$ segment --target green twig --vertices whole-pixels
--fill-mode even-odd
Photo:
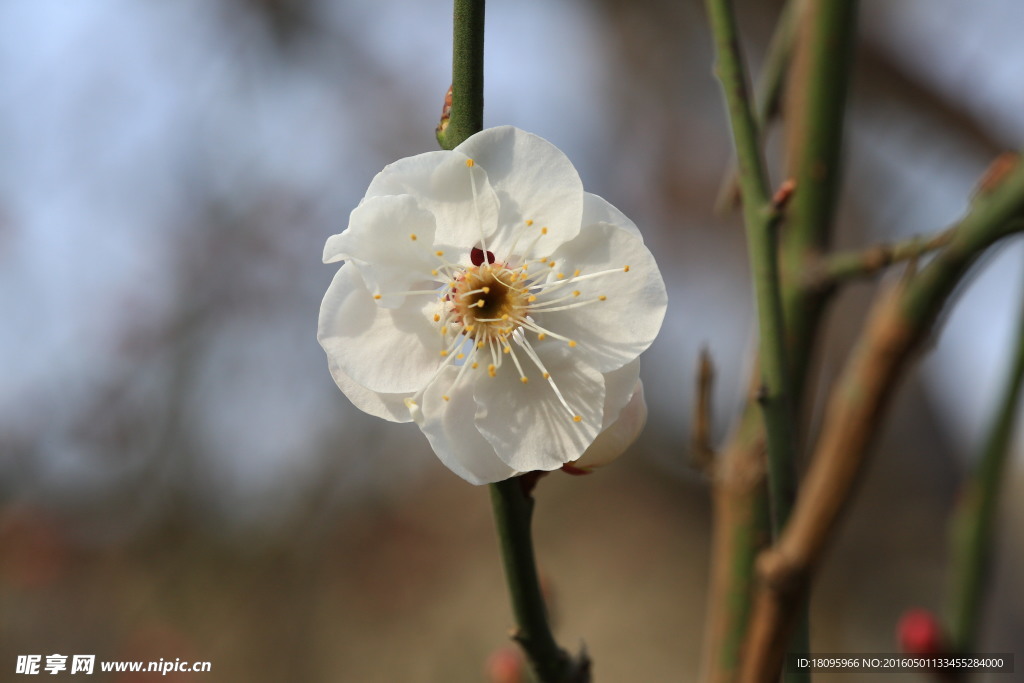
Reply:
[[[536,571],[531,532],[533,500],[524,488],[526,481],[524,477],[516,477],[491,485],[492,503],[504,566],[517,627],[515,637],[526,653],[541,683],[586,683],[589,679],[589,660],[584,653],[576,661],[557,645],[549,626],[547,612]],[[453,80],[450,92],[451,100],[437,129],[437,138],[443,148],[452,149],[483,128],[483,65],[485,0],[454,0]]]
[[[806,4],[806,0],[789,0],[783,8],[778,18],[755,89],[756,112],[755,120],[762,142],[765,137],[769,126],[781,109],[781,102],[789,70],[800,14]],[[716,200],[716,211],[722,213],[728,206],[739,204],[740,192],[736,167],[734,162],[725,175]]]
[[[1005,465],[1009,454],[1013,430],[1020,403],[1022,383],[1024,379],[1024,308],[1019,315],[1016,349],[999,408],[987,437],[980,459],[967,481],[952,522],[952,587],[950,599],[950,632],[954,652],[967,653],[974,650],[989,571],[994,539],[996,517]]]
[[[876,245],[865,249],[837,252],[823,258],[820,267],[813,269],[806,281],[808,287],[812,289],[825,289],[844,281],[859,277],[869,276],[895,263],[912,260],[946,245],[953,238],[955,227],[928,237],[917,237],[899,243]]]
[[[933,325],[952,294],[978,256],[1001,238],[1024,227],[1024,164],[1011,171],[993,191],[977,202],[960,223],[952,239],[920,273],[909,278],[879,299],[867,328],[855,348],[831,394],[816,447],[790,522],[775,545],[759,557],[760,582],[741,679],[745,683],[775,681],[780,669],[788,639],[809,590],[810,581],[865,464],[868,451],[898,381],[915,351],[930,337]]]
[[[516,477],[491,485],[492,502],[517,629],[514,636],[526,653],[541,683],[584,683],[589,680],[589,660],[584,653],[576,661],[557,644],[550,629],[547,613],[535,565],[530,526],[534,499],[525,491],[526,482],[523,477]]]
[[[762,384],[758,396],[764,415],[767,437],[769,487],[773,530],[777,535],[785,523],[795,492],[795,447],[790,399],[778,266],[776,229],[780,215],[779,207],[772,199],[756,126],[749,102],[746,73],[742,60],[735,17],[729,0],[708,0],[707,4],[714,37],[718,75],[724,90],[736,148],[745,222],[759,318],[760,358]]]
[[[450,111],[446,111],[447,119],[443,119],[437,130],[437,138],[442,148],[452,149],[469,137],[483,129],[483,104],[484,74],[483,69],[485,0],[454,0],[453,66]]]

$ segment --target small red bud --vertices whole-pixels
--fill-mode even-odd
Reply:
[[[525,683],[525,662],[519,650],[512,647],[503,647],[493,652],[487,660],[486,669],[488,683]]]
[[[935,656],[948,652],[942,627],[937,619],[930,611],[918,608],[909,610],[903,614],[899,622],[897,630],[900,646],[903,652],[913,655],[928,656]]]

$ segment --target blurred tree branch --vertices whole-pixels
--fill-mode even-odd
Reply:
[[[977,201],[973,210],[959,224],[952,240],[920,274],[909,273],[900,284],[880,294],[866,328],[831,394],[820,436],[791,519],[778,541],[758,559],[759,586],[740,681],[774,681],[781,667],[788,639],[808,592],[813,573],[864,466],[867,452],[895,387],[914,352],[931,336],[933,324],[967,270],[986,249],[1010,232],[1024,230],[1024,167],[1018,165],[991,193]]]
[[[949,603],[949,630],[953,651],[958,654],[967,653],[974,649],[977,638],[985,590],[988,583],[1001,490],[1016,420],[1019,410],[1024,372],[1024,308],[1019,313],[1013,357],[998,407],[978,461],[965,484],[951,522],[951,570],[952,582]]]

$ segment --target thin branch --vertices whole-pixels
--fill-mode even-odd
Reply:
[[[507,581],[517,626],[515,637],[525,652],[541,683],[588,683],[590,679],[590,661],[585,652],[575,659],[556,644],[549,625],[547,611],[536,570],[531,531],[533,500],[526,488],[530,475],[524,475],[490,485],[494,514]],[[442,120],[436,131],[438,140],[442,147],[450,150],[483,128],[483,62],[485,0],[454,0],[453,82],[446,99]]]
[[[692,444],[692,453],[693,465],[704,473],[712,470],[715,457],[715,452],[711,442],[712,421],[712,405],[715,369],[709,352],[706,347],[701,350],[698,368],[698,372]]]
[[[735,17],[730,0],[708,0],[707,5],[714,38],[718,76],[723,86],[736,148],[749,254],[752,268],[759,323],[759,347],[762,385],[758,399],[763,410],[767,436],[769,488],[773,531],[780,532],[788,516],[795,489],[795,445],[790,397],[778,266],[776,229],[780,215],[771,193],[747,90],[747,79],[739,44]]]
[[[491,485],[492,503],[501,545],[503,561],[517,626],[514,638],[523,648],[541,683],[585,683],[589,681],[590,662],[584,652],[576,661],[556,643],[549,625],[547,612],[537,575],[530,528],[533,508],[533,498],[525,491],[526,482],[523,477],[516,477]]]
[[[923,255],[947,245],[954,235],[955,228],[951,228],[930,237],[916,237],[902,242],[876,245],[865,249],[833,253],[823,258],[821,264],[815,268],[807,279],[807,287],[821,289],[855,278],[870,276],[893,264],[916,259]]]
[[[483,129],[483,107],[484,73],[483,67],[485,0],[454,0],[453,62],[452,85],[447,96],[441,122],[436,131],[438,141],[443,149],[452,149],[469,137]]]
[[[713,497],[715,523],[711,551],[711,567],[701,680],[705,683],[733,683],[738,675],[752,604],[755,558],[770,539],[765,469],[765,440],[764,423],[759,411],[752,402],[715,463]]]
[[[806,5],[806,0],[789,0],[783,8],[778,18],[755,89],[756,111],[755,120],[762,142],[770,124],[779,113],[801,13]],[[727,207],[740,204],[740,190],[737,169],[734,162],[723,178],[716,201],[715,208],[717,213],[724,213]]]
[[[812,575],[863,468],[866,455],[897,382],[913,354],[931,334],[933,323],[967,270],[988,247],[1007,234],[1024,228],[1024,166],[1018,166],[990,193],[976,201],[973,210],[961,221],[951,242],[919,274],[884,292],[876,303],[868,326],[853,352],[829,400],[820,437],[790,522],[774,546],[760,557],[757,568],[761,577],[741,679],[744,683],[767,682],[777,679],[791,631],[807,596]]]
[[[1016,348],[998,409],[985,442],[980,459],[966,483],[952,522],[952,587],[950,599],[950,632],[954,653],[967,653],[974,650],[990,568],[1001,487],[1021,398],[1022,383],[1024,379],[1024,308],[1019,314]]]

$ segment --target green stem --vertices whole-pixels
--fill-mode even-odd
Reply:
[[[856,37],[857,0],[823,0],[809,3],[802,14],[801,33],[791,73],[794,82],[787,108],[789,163],[788,176],[794,180],[796,190],[788,207],[781,248],[783,280],[783,303],[791,358],[802,359],[792,367],[793,406],[801,414],[812,352],[816,342],[820,321],[831,292],[826,289],[808,289],[804,280],[830,245],[839,186],[845,107],[853,61],[853,48]]]
[[[789,71],[800,16],[807,0],[788,0],[778,18],[755,89],[756,110],[755,121],[763,142],[769,126],[780,110],[780,103]],[[729,206],[735,204],[739,196],[739,190],[736,166],[732,165],[730,170],[726,173],[716,201],[716,211],[723,212]]]
[[[437,132],[438,141],[444,149],[452,149],[469,137],[483,129],[483,103],[484,75],[483,68],[485,0],[454,0],[453,70],[452,77],[452,98],[450,116],[446,124],[442,123]]]
[[[788,517],[795,494],[795,445],[788,385],[788,371],[778,265],[776,229],[780,212],[772,201],[768,178],[760,148],[760,141],[747,90],[747,78],[742,60],[735,17],[729,0],[708,0],[707,4],[714,36],[718,75],[724,90],[737,153],[739,177],[759,321],[760,355],[762,383],[759,398],[764,415],[767,437],[769,489],[773,532],[777,535]]]
[[[1022,381],[1024,381],[1024,309],[1020,313],[1015,353],[998,411],[988,434],[980,460],[967,481],[952,522],[952,582],[950,600],[950,633],[955,653],[965,653],[974,651],[985,590],[988,581],[1001,484],[1010,448],[1014,425],[1020,402]]]
[[[584,655],[575,662],[567,652],[559,647],[552,634],[535,564],[530,526],[533,508],[533,499],[524,489],[525,483],[522,476],[491,484],[492,502],[517,629],[515,637],[526,653],[541,683],[583,682],[589,680],[589,662]]]
[[[837,252],[829,255],[822,260],[821,266],[807,278],[807,286],[813,289],[823,289],[844,281],[859,277],[869,276],[888,266],[899,262],[912,260],[948,244],[954,236],[955,228],[951,228],[929,237],[916,237],[899,243],[875,245],[865,249]]]

